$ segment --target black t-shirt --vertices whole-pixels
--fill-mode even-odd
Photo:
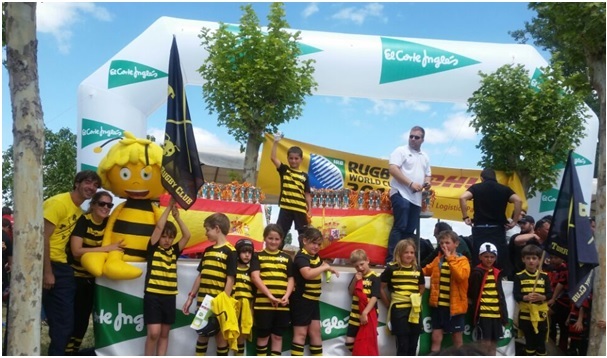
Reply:
[[[473,194],[474,210],[474,217],[473,221],[475,225],[504,225],[508,222],[505,213],[509,199],[515,192],[507,186],[498,183],[492,180],[486,180],[481,183],[473,185],[466,190]]]

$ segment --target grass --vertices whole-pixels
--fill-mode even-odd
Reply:
[[[43,356],[48,355],[48,348],[50,343],[50,339],[48,333],[48,325],[42,323],[40,329],[40,351]],[[81,346],[81,349],[91,348],[95,346],[95,342],[93,328],[93,322],[91,317],[89,322],[89,326],[86,333]],[[6,320],[8,309],[4,301],[2,305],[2,309],[3,335],[5,330],[4,323]]]

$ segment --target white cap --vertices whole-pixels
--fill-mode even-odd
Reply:
[[[486,242],[482,244],[479,249],[479,255],[480,255],[487,252],[497,255],[498,254],[496,246],[494,244],[487,242]]]

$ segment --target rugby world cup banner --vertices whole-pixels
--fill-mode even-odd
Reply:
[[[206,218],[212,214],[218,212],[226,214],[230,220],[230,231],[227,237],[229,241],[233,244],[241,237],[246,237],[252,240],[256,249],[261,250],[263,243],[263,232],[265,225],[265,220],[261,204],[246,203],[204,199],[198,198],[192,205],[189,210],[179,209],[181,218],[187,226],[191,233],[191,237],[183,253],[186,254],[201,252],[210,244],[207,239],[203,223]],[[169,204],[170,195],[166,194],[160,197],[160,206],[165,207]],[[177,224],[178,236],[182,235]],[[171,215],[169,219],[175,222]]]
[[[310,180],[311,187],[318,189],[332,189],[336,190],[346,188],[356,191],[375,190],[389,190],[389,184],[390,178],[388,160],[338,151],[293,140],[285,137],[277,145],[277,157],[284,162],[287,157],[287,150],[292,146],[299,146],[303,151],[304,155],[300,168],[308,173]],[[459,197],[467,188],[476,183],[481,183],[480,170],[448,168],[432,166],[432,189],[435,193],[431,197],[429,209],[432,213],[434,218],[458,221],[462,220]],[[280,181],[276,169],[270,159],[273,137],[266,133],[257,183],[258,187],[262,188],[267,197],[280,195]],[[527,207],[523,188],[517,175],[507,175],[503,172],[496,172],[497,181],[512,188],[523,201],[523,207]],[[507,215],[511,214],[513,207],[510,203],[507,210]],[[473,210],[473,203],[469,202],[469,210]]]
[[[147,331],[143,321],[143,306],[144,276],[131,280],[112,280],[102,277],[96,279],[97,284],[95,296],[94,319],[96,354],[106,356],[136,356],[143,355],[146,335]],[[321,333],[324,356],[350,356],[345,344],[352,297],[348,292],[348,286],[354,275],[354,270],[346,267],[337,267],[340,272],[339,278],[333,275],[330,282],[322,281],[322,294],[320,298]],[[197,333],[189,327],[197,307],[191,306],[189,315],[184,315],[181,310],[193,282],[199,276],[196,270],[199,260],[182,259],[178,261],[178,294],[176,300],[176,321],[169,334],[168,355],[189,356],[194,355]],[[497,355],[514,356],[515,350],[512,332],[512,320],[515,303],[512,294],[512,282],[506,280],[503,285],[509,316],[509,323],[504,329],[503,338],[498,341]],[[386,328],[387,308],[380,302],[378,306],[378,338],[379,354],[383,356],[392,356],[396,353],[395,339]],[[430,308],[428,304],[430,279],[426,276],[426,288],[422,300],[422,333],[419,340],[418,355],[426,355],[430,352],[431,340],[431,325]],[[463,338],[465,344],[472,341],[472,332],[471,317],[467,315]],[[290,330],[284,334],[282,355],[290,355]],[[255,355],[255,345],[247,341],[246,355]],[[208,349],[209,355],[214,355],[216,351],[215,340],[211,338]],[[443,349],[453,344],[448,334],[442,342]],[[145,263],[131,263],[145,271]],[[305,355],[311,355],[306,345]]]

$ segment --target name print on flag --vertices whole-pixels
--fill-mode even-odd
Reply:
[[[182,75],[178,50],[175,35],[173,37],[169,60],[168,81],[167,116],[163,151],[164,149],[161,171],[161,179],[163,187],[168,191],[181,207],[187,210],[193,205],[196,200],[198,192],[204,181],[193,131]]]

